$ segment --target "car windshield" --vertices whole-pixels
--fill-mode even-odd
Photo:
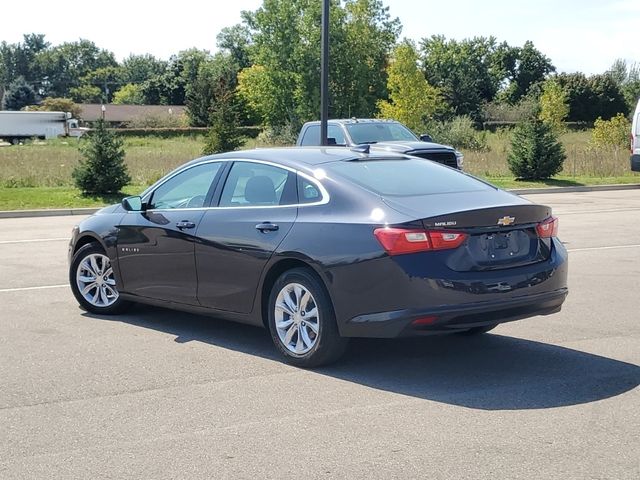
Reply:
[[[375,122],[370,123],[352,123],[345,125],[354,143],[359,144],[384,142],[387,141],[418,141],[418,138],[407,128],[400,123],[390,122]]]
[[[487,190],[493,188],[488,185],[472,177],[458,171],[427,160],[415,159],[372,159],[337,162],[327,164],[327,168],[355,183],[382,196],[411,196]]]

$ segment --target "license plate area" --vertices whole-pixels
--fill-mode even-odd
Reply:
[[[481,265],[488,264],[497,264],[517,262],[529,256],[534,245],[532,245],[532,237],[527,231],[521,230],[514,230],[505,232],[490,232],[471,236],[469,244],[469,251],[473,259]]]

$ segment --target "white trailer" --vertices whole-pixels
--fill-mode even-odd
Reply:
[[[11,143],[16,143],[23,139],[36,138],[50,139],[62,136],[79,137],[85,133],[89,129],[80,127],[77,120],[72,118],[70,113],[64,112],[57,112],[39,111],[35,112],[13,111],[0,111],[0,139],[5,140]]]

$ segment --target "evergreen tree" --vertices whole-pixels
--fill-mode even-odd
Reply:
[[[103,120],[100,120],[87,140],[80,147],[80,152],[85,157],[74,170],[72,175],[76,185],[83,193],[91,193],[102,194],[119,192],[122,187],[129,183],[130,179],[124,162],[125,152],[123,147],[124,141],[114,133],[108,130]]]
[[[218,98],[218,103],[214,107],[210,120],[211,127],[207,134],[203,151],[203,155],[207,155],[212,154],[235,150],[244,144],[244,139],[239,128],[239,117],[236,103],[232,92],[228,92]]]
[[[536,180],[549,178],[560,172],[566,157],[563,146],[559,142],[550,124],[537,119],[532,119],[519,124],[514,130],[511,143],[511,150],[508,156],[508,162],[510,170],[518,179],[527,180]]]
[[[5,93],[2,104],[4,110],[20,110],[26,106],[33,105],[37,103],[39,99],[33,87],[27,83],[23,77],[18,77],[11,83]]]

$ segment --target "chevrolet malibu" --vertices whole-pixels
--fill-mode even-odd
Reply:
[[[141,194],[97,212],[74,228],[69,248],[70,284],[80,307],[97,314],[118,314],[134,301],[214,316],[267,328],[277,349],[290,364],[311,368],[335,361],[344,353],[350,337],[392,337],[448,333],[481,334],[504,322],[558,312],[567,295],[567,252],[557,237],[558,223],[550,209],[494,187],[471,176],[438,163],[406,155],[335,147],[243,151],[204,157],[181,166]]]

